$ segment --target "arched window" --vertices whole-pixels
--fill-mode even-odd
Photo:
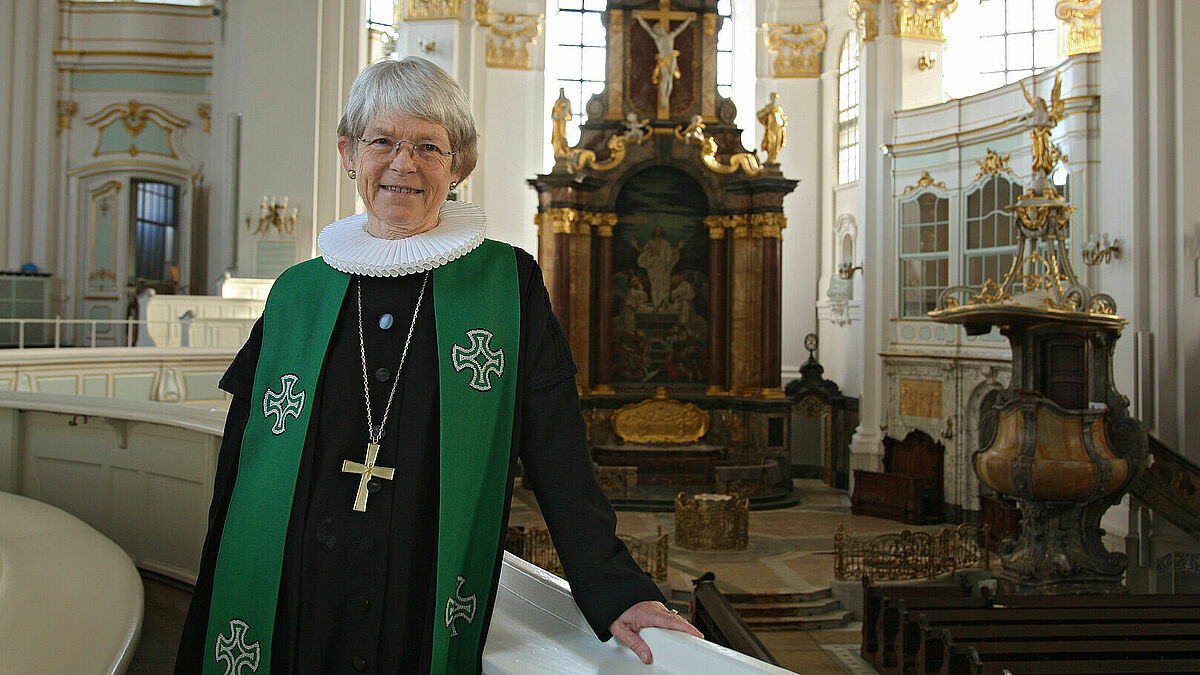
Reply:
[[[718,0],[717,7],[717,12],[720,18],[720,27],[717,33],[717,85],[718,93],[728,98],[733,98],[733,46],[734,40],[732,14],[733,10],[733,0]]]
[[[844,41],[840,54],[838,74],[838,183],[843,184],[857,181],[859,174],[858,156],[860,139],[859,132],[859,40],[856,31],[851,30]]]
[[[927,312],[935,309],[938,295],[949,283],[949,199],[927,190],[900,202],[900,228],[901,316],[925,318]]]
[[[553,31],[548,40],[547,75],[554,85],[556,99],[557,88],[562,88],[571,105],[573,116],[567,123],[567,141],[573,145],[578,139],[578,129],[585,116],[585,107],[590,98],[604,89],[606,74],[606,33],[601,20],[607,5],[607,0],[556,0],[556,8],[548,32]]]
[[[1014,217],[1005,207],[1014,204],[1024,187],[1001,176],[994,176],[966,195],[965,243],[963,253],[966,285],[977,288],[983,285],[989,279],[998,284],[1002,282],[1010,268],[1017,248],[1016,229],[1013,221]]]

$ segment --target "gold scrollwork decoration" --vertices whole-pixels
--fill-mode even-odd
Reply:
[[[569,170],[574,173],[582,170],[585,166],[598,171],[608,171],[618,166],[624,161],[626,153],[626,139],[622,133],[616,133],[608,139],[607,146],[610,152],[609,157],[603,160],[598,160],[595,152],[590,149],[577,150],[569,162]]]
[[[892,0],[894,8],[893,21],[897,37],[906,37],[940,41],[944,41],[943,20],[957,9],[958,0]]]
[[[764,23],[764,43],[771,58],[775,78],[814,78],[820,76],[821,57],[827,40],[827,32],[825,26],[819,23],[803,24],[780,24]]]
[[[67,99],[60,99],[57,103],[57,119],[56,136],[61,135],[62,131],[71,129],[71,120],[78,110],[77,102]]]
[[[104,133],[112,126],[118,122],[122,124],[130,139],[135,139],[146,130],[147,123],[152,123],[161,128],[166,134],[166,143],[167,153],[151,153],[175,157],[172,140],[172,135],[175,130],[190,126],[190,122],[171,113],[162,107],[152,104],[146,104],[131,100],[126,103],[112,103],[84,120],[89,126],[96,127],[100,132],[100,138],[92,156],[102,155],[101,148],[104,142]],[[131,143],[127,151],[131,156],[136,156],[140,151],[136,144]],[[114,151],[106,149],[105,153]]]
[[[1067,56],[1101,52],[1102,42],[1101,9],[1102,0],[1058,0],[1055,7],[1055,15],[1067,27],[1066,48]]]
[[[927,171],[923,171],[916,185],[911,185],[906,187],[902,196],[907,196],[912,193],[925,188],[931,187],[945,191],[948,189],[944,182],[935,182],[932,176]]]
[[[202,121],[202,128],[205,134],[211,134],[211,127],[212,105],[207,103],[200,103],[197,108],[197,115]]]
[[[878,9],[881,0],[850,0],[848,7],[849,17],[853,20],[861,42],[867,42],[874,41],[879,32]]]
[[[448,19],[457,20],[461,18],[462,8],[461,0],[408,0],[404,5],[405,9],[404,20],[443,20]]]
[[[992,149],[988,148],[985,158],[976,162],[979,167],[979,171],[975,177],[975,181],[985,177],[1000,175],[1002,172],[1013,176],[1013,173],[1008,165],[1008,161],[1011,153],[1007,153],[1002,155],[995,153]]]
[[[487,11],[480,16],[481,3],[486,10],[487,4],[476,2],[476,18],[481,26],[488,28],[486,40],[486,63],[488,67],[522,70],[530,70],[532,59],[531,48],[542,31],[543,14],[502,13]]]
[[[695,443],[707,433],[711,422],[709,414],[694,404],[681,402],[668,397],[664,387],[658,387],[653,397],[636,403],[624,406],[613,413],[611,419],[614,433],[626,443],[663,443],[684,444]]]
[[[761,172],[762,168],[756,155],[748,152],[737,153],[730,156],[728,164],[722,164],[716,157],[719,149],[714,137],[706,137],[701,152],[701,159],[707,168],[718,174],[731,174],[740,170],[750,176],[756,176]]]

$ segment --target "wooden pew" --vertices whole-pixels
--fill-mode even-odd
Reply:
[[[915,673],[935,674],[942,670],[949,640],[954,639],[961,645],[972,645],[979,642],[996,641],[1029,641],[1051,639],[1061,640],[1095,638],[1119,639],[1136,634],[1146,638],[1161,639],[1191,638],[1200,633],[1200,627],[1192,623],[1178,623],[1112,622],[1099,624],[1091,622],[1054,624],[1052,634],[1044,624],[991,624],[963,625],[936,628],[929,626],[926,616],[922,615],[917,619],[920,626],[921,636]]]
[[[864,658],[882,668],[879,658],[879,628],[884,598],[959,597],[971,596],[972,585],[963,577],[955,576],[953,584],[925,585],[891,584],[882,586],[871,581],[865,574],[862,578],[863,593],[862,634],[860,653]]]
[[[992,642],[977,642],[968,646],[956,644],[952,637],[947,636],[948,655],[938,675],[989,675],[1037,673],[1053,673],[1057,675],[1129,672],[1200,672],[1200,639],[1194,635],[1185,638],[1171,639],[1145,639],[1101,640],[1095,639]]]
[[[1179,623],[1148,622],[1144,620],[1121,621],[1116,614],[1109,614],[1108,609],[1136,608],[1200,608],[1200,595],[1148,595],[1094,596],[999,596],[991,599],[994,607],[1054,610],[1059,609],[1094,609],[1105,622],[1097,623],[1094,617],[1074,622],[1056,621],[1051,629],[1040,623],[955,623],[935,614],[934,620],[922,613],[906,616],[900,627],[906,638],[898,647],[903,658],[900,662],[912,665],[911,652],[916,649],[917,661],[914,673],[937,673],[946,654],[942,632],[944,627],[961,643],[972,644],[976,641],[1033,640],[1050,638],[1061,639],[1075,639],[1091,637],[1119,638],[1137,635],[1141,637],[1174,639],[1200,634],[1200,625],[1186,621]]]

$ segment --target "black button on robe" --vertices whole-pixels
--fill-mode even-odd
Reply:
[[[273,673],[428,672],[432,640],[439,489],[439,409],[435,311],[430,278],[403,371],[396,372],[424,275],[352,279],[331,338],[300,467],[286,543],[272,653]],[[662,600],[656,585],[638,568],[615,535],[615,515],[596,484],[573,378],[576,371],[564,334],[552,313],[538,266],[526,252],[516,250],[521,304],[521,339],[509,489],[519,453],[553,537],[577,602],[599,637],[608,639],[607,627],[628,607],[642,600]],[[249,415],[262,410],[249,399],[262,338],[261,319],[220,383],[233,397],[218,463],[210,521],[197,586],[181,640],[176,673],[196,673],[211,650],[204,645],[216,554],[237,472],[243,434]],[[365,513],[351,510],[361,475],[341,471],[343,460],[363,463],[368,440],[355,294],[357,281],[362,283],[363,326],[373,422],[380,424],[394,377],[399,379],[375,465],[395,468],[394,479],[372,479]],[[396,319],[389,329],[381,329],[379,318],[387,312]],[[394,375],[384,380],[374,376],[381,368]],[[494,584],[488,604],[488,622],[496,593]]]

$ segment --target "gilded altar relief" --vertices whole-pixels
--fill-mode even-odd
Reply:
[[[640,172],[627,181],[617,200],[618,225],[613,234],[613,383],[703,383],[707,380],[708,322],[708,234],[703,222],[709,208],[701,187],[684,172],[668,167],[656,167]]]

